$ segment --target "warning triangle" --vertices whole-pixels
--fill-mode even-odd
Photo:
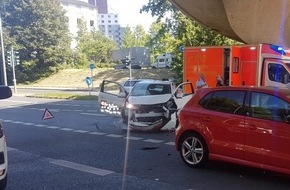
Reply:
[[[44,120],[54,118],[54,117],[48,109],[46,108],[43,115],[42,120]]]

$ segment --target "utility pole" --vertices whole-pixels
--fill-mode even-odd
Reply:
[[[3,63],[2,67],[3,71],[2,70],[3,77],[4,85],[7,86],[7,77],[6,70],[5,57],[5,53],[4,46],[3,37],[2,24],[2,20],[0,16],[0,34],[1,42],[2,58],[2,65]]]

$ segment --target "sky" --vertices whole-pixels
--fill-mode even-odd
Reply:
[[[108,0],[108,9],[110,13],[118,13],[119,15],[119,21],[121,26],[124,27],[128,26],[133,27],[134,27],[139,24],[143,26],[146,31],[148,31],[151,23],[155,21],[155,19],[149,14],[151,13],[139,13],[139,12],[143,5],[147,5],[148,1],[149,0]]]

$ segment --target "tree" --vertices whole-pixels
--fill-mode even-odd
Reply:
[[[125,29],[125,30],[122,43],[121,47],[123,48],[127,48],[134,47],[135,39],[135,38],[132,31],[131,30],[131,29],[128,25]]]
[[[22,65],[20,65],[23,78],[18,79],[21,83],[25,80],[30,81],[36,80],[54,71],[52,69],[62,64],[69,62],[70,48],[70,44],[71,40],[69,35],[68,26],[68,20],[58,0],[42,1],[44,0],[2,0],[1,8],[1,16],[3,20],[3,27],[6,34],[9,38],[6,45],[10,46],[17,47]]]
[[[144,28],[142,25],[138,25],[134,28],[133,32],[134,38],[134,46],[139,47],[145,47],[146,44],[148,40],[148,37]]]
[[[162,41],[161,39],[166,37],[171,36],[175,39],[172,43],[173,47],[173,51],[176,56],[176,60],[174,68],[179,74],[182,74],[182,53],[180,50],[180,46],[190,46],[213,45],[228,45],[240,43],[225,37],[209,29],[202,26],[195,21],[190,19],[177,9],[167,0],[149,0],[148,4],[143,6],[140,12],[151,12],[151,15],[157,17],[157,22],[161,22],[162,24],[159,30],[158,34],[154,34],[155,38],[159,38],[160,43]]]
[[[85,55],[88,62],[92,61],[95,63],[100,62],[98,63],[106,62],[110,62],[111,58],[112,50],[117,49],[117,44],[112,40],[104,36],[101,32],[97,31],[93,31],[91,32],[87,32],[85,33],[79,38],[78,47],[79,52]]]
[[[162,22],[154,22],[156,23],[152,23],[149,29],[149,35],[148,33],[149,39],[148,37],[147,47],[149,47],[150,48],[151,62],[154,60],[154,57],[160,54],[165,53],[171,53],[175,51],[175,45],[177,41],[178,40],[173,37],[174,36],[165,31],[162,35],[160,35],[160,31],[162,28]]]
[[[139,47],[145,47],[148,41],[148,36],[145,31],[145,30],[142,25],[138,25],[132,29],[128,26],[127,26],[125,30],[123,39],[121,48]]]

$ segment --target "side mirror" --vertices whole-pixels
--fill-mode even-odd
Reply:
[[[180,99],[183,98],[183,94],[181,93],[177,93],[176,96],[176,98]]]
[[[12,92],[10,88],[10,87],[4,85],[0,85],[0,99],[6,99],[11,97],[12,96]]]

